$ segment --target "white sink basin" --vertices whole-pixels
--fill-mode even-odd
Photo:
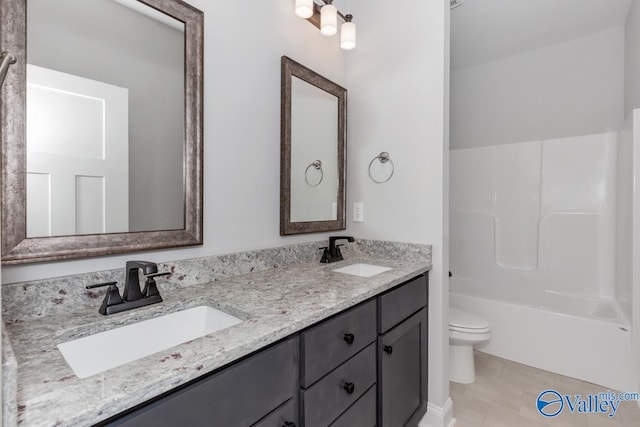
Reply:
[[[380,273],[391,270],[391,268],[380,266],[368,264],[361,263],[357,263],[344,267],[332,270],[332,271],[347,274],[363,277],[371,277]]]
[[[67,362],[78,378],[85,378],[183,343],[231,326],[241,322],[238,318],[208,306],[199,306],[118,328],[63,343],[57,346]]]

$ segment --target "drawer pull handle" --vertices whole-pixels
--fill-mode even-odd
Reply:
[[[353,383],[349,382],[345,382],[343,387],[345,391],[349,394],[352,394],[355,390],[355,386]]]
[[[349,345],[353,344],[355,339],[355,337],[353,334],[349,333],[345,333],[343,337],[344,341]]]
[[[282,427],[296,427],[296,424],[293,422],[288,421],[284,422],[284,423]]]
[[[389,355],[393,353],[393,347],[389,345],[385,345],[383,348],[383,351]]]

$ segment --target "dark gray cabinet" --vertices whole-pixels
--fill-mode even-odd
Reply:
[[[401,287],[379,297],[379,329],[380,335],[378,339],[378,420],[380,426],[391,427],[415,426],[426,412],[427,406],[427,384],[428,374],[427,339],[428,335],[427,322],[427,275],[414,279]]]
[[[427,398],[427,352],[426,334],[427,322],[426,311],[424,308],[388,332],[380,336],[378,345],[379,369],[378,383],[380,396],[380,424],[385,427],[399,427],[416,424],[422,416],[426,410]]]
[[[326,427],[335,420],[361,397],[376,381],[376,345],[373,343],[330,373],[308,389],[302,391],[301,412],[305,427]]]
[[[344,425],[349,420],[358,419],[358,425],[369,427],[375,426],[376,406],[360,400],[375,387],[376,379],[377,301],[372,299],[320,323],[301,333],[301,396],[300,400],[302,425],[306,427],[325,427],[331,425]],[[366,420],[373,420],[369,425]]]
[[[301,382],[303,387],[307,388],[329,372],[376,340],[377,336],[376,323],[376,300],[371,300],[308,329],[301,333]]]
[[[330,426],[393,427],[415,426],[427,410],[427,320],[428,280],[426,275],[421,275],[383,294],[319,324],[301,334],[301,422],[304,427]],[[345,394],[346,384],[351,385],[349,394]]]
[[[189,385],[105,425],[135,427],[147,426],[160,427],[191,426],[275,426],[282,427],[286,421],[298,425],[298,414],[297,401],[299,350],[298,338],[294,337],[274,346],[203,379]],[[288,414],[292,417],[278,424]]]
[[[290,400],[251,427],[296,427],[298,418],[298,408],[296,404],[296,399],[290,399]]]
[[[281,342],[140,407],[100,424],[111,426],[149,426],[158,427],[183,425],[188,426],[263,427],[396,427],[415,426],[427,410],[427,321],[428,275],[421,275],[382,294],[317,324]]]
[[[337,419],[329,425],[332,427],[371,427],[376,425],[377,401],[376,386],[374,385],[365,392],[363,396],[358,399],[354,404]]]

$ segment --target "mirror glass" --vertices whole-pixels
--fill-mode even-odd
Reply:
[[[338,187],[338,98],[333,95],[294,76],[292,80],[291,99],[291,197],[290,222],[324,221],[337,219]]]
[[[346,90],[333,82],[287,57],[282,57],[282,131],[281,154],[281,235],[345,229],[344,212],[344,197],[346,130]]]
[[[26,119],[27,165],[26,192],[27,237],[35,237],[159,230],[184,229],[184,219],[184,23],[135,0],[28,0],[27,5],[27,111]]]
[[[182,0],[1,0],[0,5],[0,42],[17,60],[10,67],[0,91],[2,178],[0,182],[2,194],[2,265],[77,258],[198,245],[202,245],[203,125],[203,49],[204,13]]]

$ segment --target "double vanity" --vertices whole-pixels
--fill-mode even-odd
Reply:
[[[104,293],[84,290],[79,282],[89,279],[104,281],[123,272],[104,272],[82,277],[49,280],[46,290],[42,283],[8,284],[3,294],[5,327],[17,361],[17,420],[24,426],[76,425],[175,425],[178,419],[185,425],[195,425],[203,420],[216,420],[213,424],[241,426],[416,425],[426,409],[427,353],[427,275],[430,265],[430,246],[359,240],[343,249],[345,261],[321,265],[316,243],[164,264],[157,267],[174,274],[157,282],[164,302],[105,317],[97,312]],[[189,341],[158,350],[117,366],[98,366],[98,372],[74,373],[57,346],[61,344],[97,339],[100,343],[85,343],[79,361],[90,362],[107,352],[106,363],[144,343],[127,342],[127,336],[110,337],[102,335],[139,327],[153,346],[186,331]],[[216,332],[196,332],[215,309],[237,319]],[[37,303],[45,305],[52,295],[60,296],[59,300],[27,312],[38,289],[45,293]],[[86,348],[104,345],[93,357]]]
[[[3,358],[3,422],[5,426],[176,425],[271,426],[415,426],[427,408],[427,273],[431,267],[431,246],[333,237],[328,243],[317,242],[158,264],[132,262],[122,269],[21,283],[2,284]],[[0,37],[2,57],[12,59],[0,96],[2,163],[2,266],[121,254],[136,259],[151,250],[203,245],[203,146],[204,13],[182,0],[152,0],[73,2],[10,0],[0,2]],[[286,56],[281,56],[280,187],[280,236],[346,230],[347,89]],[[94,138],[52,138],[40,116],[60,124],[56,114],[77,118],[64,130],[72,136],[95,121]],[[109,98],[35,81],[38,73],[109,90]],[[74,110],[61,109],[61,102],[39,102],[38,93],[72,95]],[[75,140],[97,149],[83,157],[60,142]],[[106,158],[119,168],[102,172],[94,168],[94,160]],[[108,53],[84,43],[90,39],[115,48]],[[128,66],[131,57],[150,67],[148,71]],[[92,109],[76,102],[91,98],[101,107]],[[146,286],[139,287],[138,269],[145,270]],[[219,251],[221,247],[211,244],[201,254]],[[149,77],[167,74],[168,82]],[[335,240],[348,240],[342,250]],[[48,209],[49,203],[69,209]],[[90,38],[78,30],[90,28]]]

